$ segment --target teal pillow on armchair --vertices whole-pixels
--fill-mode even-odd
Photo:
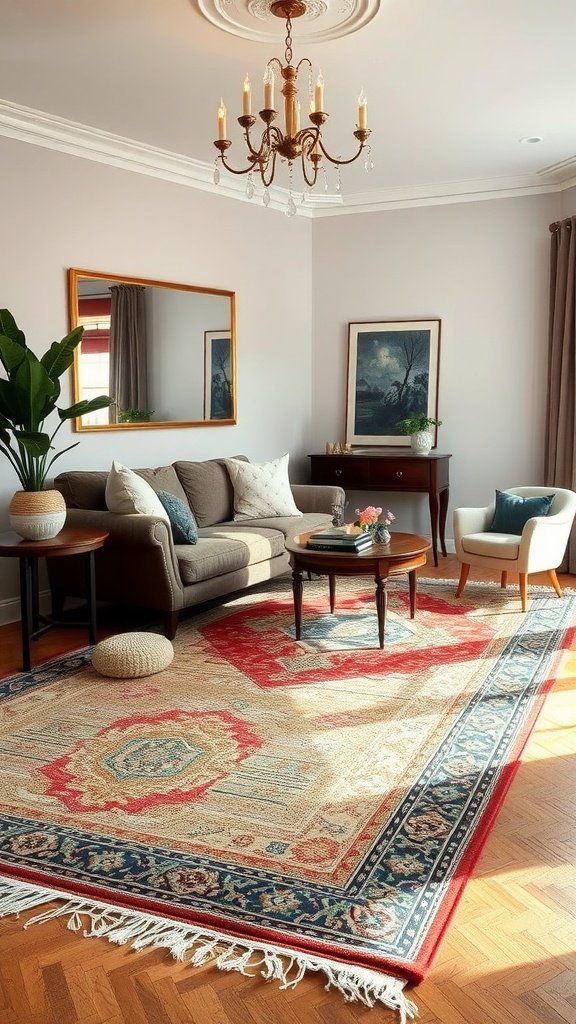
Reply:
[[[525,497],[507,492],[496,490],[496,498],[494,518],[487,532],[492,532],[521,535],[527,521],[536,516],[547,516],[555,495],[549,495]]]

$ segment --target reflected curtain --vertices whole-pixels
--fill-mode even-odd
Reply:
[[[116,403],[116,419],[120,410],[129,409],[148,410],[147,336],[145,294],[145,288],[139,285],[125,284],[111,285],[110,344],[110,394]]]
[[[576,216],[550,225],[551,239],[548,386],[545,461],[545,485],[576,489],[576,241]],[[564,568],[570,573],[576,573],[576,531],[573,530]]]

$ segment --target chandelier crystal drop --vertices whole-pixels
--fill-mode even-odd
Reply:
[[[329,116],[324,110],[324,80],[320,70],[313,85],[312,64],[308,58],[302,58],[295,67],[292,63],[292,19],[303,15],[307,9],[303,0],[274,0],[270,7],[270,12],[286,21],[285,64],[275,57],[268,61],[263,81],[264,103],[259,115],[264,127],[259,141],[254,141],[250,134],[258,119],[252,114],[251,85],[247,74],[243,84],[242,115],[237,119],[242,129],[247,148],[247,166],[240,169],[233,168],[227,161],[226,154],[232,143],[227,137],[226,124],[226,108],[221,98],[217,114],[218,138],[214,143],[220,154],[216,158],[226,170],[237,175],[249,175],[250,187],[246,189],[249,199],[254,194],[252,176],[258,173],[264,187],[263,201],[267,206],[270,200],[268,189],[274,179],[277,156],[288,163],[290,188],[288,215],[293,216],[296,211],[292,193],[293,170],[295,162],[300,162],[304,182],[310,189],[314,186],[321,170],[327,189],[326,162],[337,168],[337,191],[341,192],[340,167],[354,162],[362,154],[371,133],[367,126],[367,101],[363,88],[358,99],[358,117],[356,129],[353,134],[358,142],[358,150],[349,160],[331,156],[324,144],[322,130]],[[309,65],[309,125],[300,128],[301,110],[297,86],[298,74],[302,65]],[[274,109],[275,67],[283,80],[284,131],[275,122],[278,112]]]

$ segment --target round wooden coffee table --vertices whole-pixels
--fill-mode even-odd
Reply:
[[[337,576],[373,576],[375,581],[375,596],[378,619],[379,646],[383,649],[387,598],[386,584],[389,576],[405,573],[409,576],[410,616],[414,619],[416,604],[416,569],[426,564],[426,553],[432,546],[429,540],[421,536],[407,533],[393,532],[388,544],[376,544],[358,553],[317,550],[306,547],[310,533],[304,533],[286,542],[286,547],[292,568],[296,640],[301,640],[303,572],[327,575],[329,579],[330,609],[333,614],[335,606],[335,581]]]
[[[38,562],[40,558],[63,557],[77,555],[85,555],[88,611],[88,623],[71,622],[66,625],[88,625],[90,644],[96,644],[96,608],[94,562],[94,551],[103,546],[109,534],[106,530],[96,528],[64,527],[54,538],[38,541],[23,540],[13,531],[0,534],[0,557],[18,557],[20,562],[20,582],[22,653],[23,670],[29,671],[31,667],[31,641],[49,629],[61,623],[40,614],[38,596]]]

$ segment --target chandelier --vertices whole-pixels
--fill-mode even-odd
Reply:
[[[358,150],[349,160],[330,155],[323,141],[322,129],[329,116],[324,110],[324,82],[321,70],[312,89],[312,64],[308,58],[302,58],[295,67],[292,63],[292,18],[301,17],[306,11],[305,0],[274,0],[270,7],[270,13],[286,21],[285,64],[275,57],[268,61],[264,78],[264,104],[258,115],[265,126],[259,141],[252,141],[251,132],[258,119],[252,114],[251,86],[247,75],[244,81],[242,115],[237,119],[242,129],[247,148],[247,166],[238,170],[227,163],[226,152],[233,143],[227,138],[226,117],[227,113],[222,99],[217,113],[218,139],[213,143],[220,152],[215,161],[214,181],[217,185],[220,180],[219,163],[234,175],[248,175],[246,191],[248,198],[252,198],[255,191],[254,176],[259,177],[264,187],[263,202],[268,207],[270,200],[269,187],[274,180],[277,156],[288,163],[289,197],[286,214],[293,217],[297,212],[293,194],[294,184],[294,164],[299,161],[305,186],[313,188],[322,169],[327,190],[326,161],[337,169],[336,191],[341,192],[340,167],[354,162],[367,147],[366,171],[371,169],[370,147],[366,145],[370,135],[367,125],[367,101],[363,88],[358,99],[358,116],[356,130],[352,133],[358,141]],[[298,74],[303,64],[309,68],[309,125],[300,128],[301,106],[298,97]],[[279,70],[283,82],[284,132],[275,122],[278,113],[274,107],[275,65]]]

